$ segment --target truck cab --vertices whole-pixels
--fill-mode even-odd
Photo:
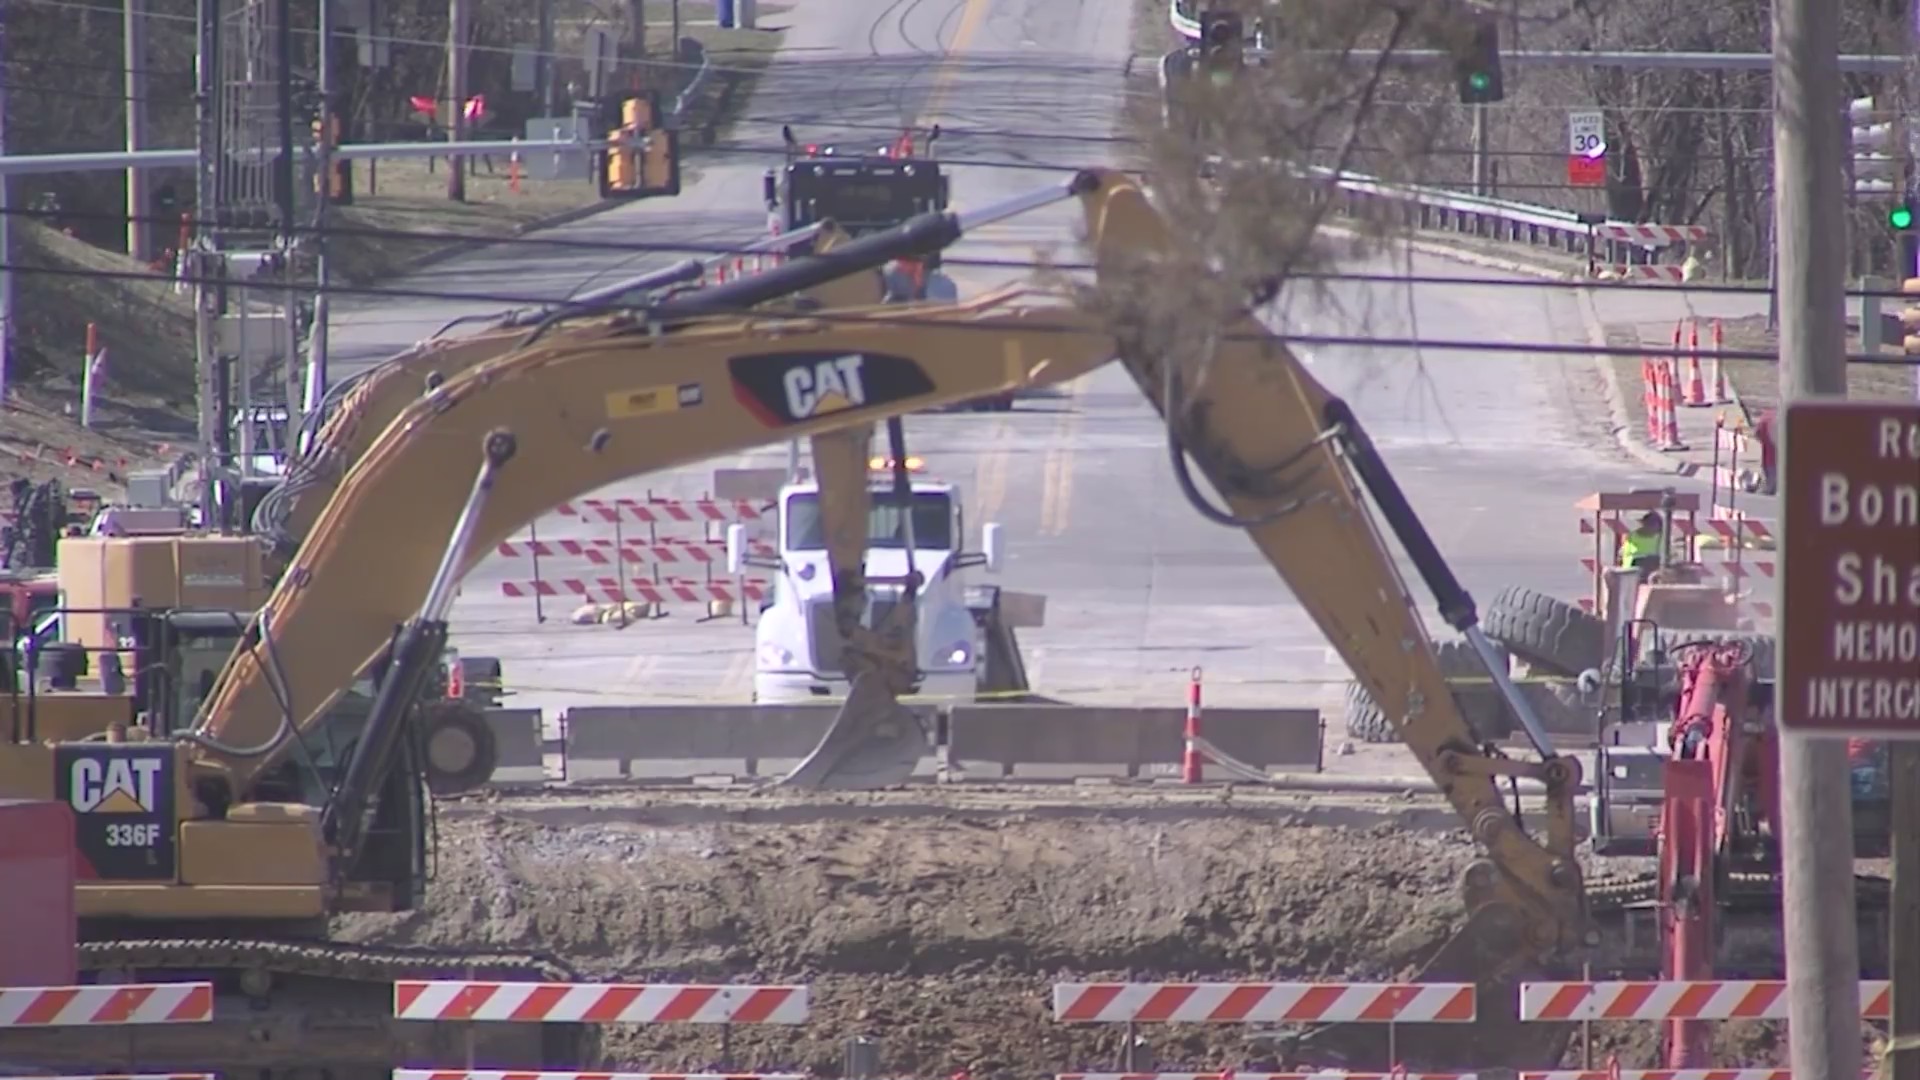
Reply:
[[[801,703],[844,696],[850,686],[842,664],[842,640],[834,624],[831,581],[817,482],[802,480],[782,485],[777,496],[778,553],[770,558],[748,555],[742,526],[730,527],[727,538],[729,568],[737,574],[747,564],[775,570],[773,595],[756,625],[754,699],[760,703]],[[946,702],[970,702],[990,683],[988,630],[976,613],[980,590],[969,591],[968,571],[977,567],[994,574],[1001,566],[1000,526],[988,523],[981,529],[981,551],[965,552],[966,526],[960,493],[953,484],[915,475],[911,483],[912,566],[924,581],[917,595],[917,660],[925,677],[917,693]],[[883,459],[873,462],[866,571],[869,576],[868,626],[876,625],[901,600],[908,568],[906,519],[894,490],[890,464]],[[918,475],[922,463],[909,458],[908,469]]]

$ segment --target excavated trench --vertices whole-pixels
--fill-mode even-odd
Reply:
[[[359,942],[549,953],[593,980],[806,982],[812,989],[812,1017],[805,1026],[716,1029],[681,1026],[606,1028],[604,1066],[667,1072],[719,1068],[843,1075],[848,1040],[859,1035],[877,1041],[882,1075],[1034,1076],[1127,1068],[1124,1025],[1060,1024],[1050,1014],[1054,981],[1388,981],[1469,976],[1426,966],[1459,929],[1458,875],[1473,853],[1462,835],[1297,825],[1260,812],[1148,821],[1120,805],[1097,818],[970,810],[773,822],[746,805],[733,818],[545,826],[514,818],[510,808],[442,822],[436,880],[424,909],[403,916],[342,919],[337,932]],[[1132,1068],[1273,1070],[1296,1065],[1390,1066],[1385,1029],[1354,1026],[1321,1033],[1306,1049],[1290,1049],[1297,1027],[1262,1031],[1240,1025],[1140,1025]],[[1497,1047],[1517,1048],[1521,1030],[1487,1025],[1404,1025],[1394,1032],[1399,1062],[1414,1068],[1580,1065],[1585,1054],[1576,1032],[1560,1060],[1501,1060]],[[1595,1025],[1592,1058],[1637,1068],[1658,1065],[1656,1025]],[[1728,1024],[1720,1030],[1722,1064],[1784,1064],[1774,1025]]]

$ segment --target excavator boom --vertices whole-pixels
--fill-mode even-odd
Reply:
[[[1434,590],[1445,622],[1475,641],[1477,616],[1345,403],[1333,395],[1244,307],[1198,342],[1167,336],[1127,309],[1108,310],[1111,296],[1176,272],[1169,228],[1139,185],[1104,170],[1075,178],[1102,288],[1088,303],[1034,305],[1017,289],[968,302],[730,315],[717,298],[689,306],[683,321],[618,316],[556,323],[409,404],[340,484],[266,606],[261,626],[271,648],[236,650],[202,713],[200,764],[242,795],[285,751],[238,755],[220,747],[280,745],[307,728],[421,604],[465,501],[472,449],[488,430],[512,429],[520,447],[514,469],[502,474],[473,525],[469,552],[484,553],[555,505],[632,476],[768,443],[857,429],[886,417],[1079,376],[1117,356],[1168,423],[1170,458],[1183,492],[1210,521],[1245,530],[1381,707],[1487,853],[1464,880],[1470,922],[1455,953],[1435,959],[1431,970],[1473,978],[1492,994],[1524,967],[1565,958],[1586,941],[1584,886],[1574,854],[1573,797],[1579,770],[1534,732],[1543,760],[1515,761],[1480,746],[1453,696],[1367,498]],[[1500,779],[1533,777],[1548,790],[1546,839],[1530,837],[1500,795]],[[1475,1024],[1474,1048],[1511,1052],[1524,1036]],[[1190,461],[1226,503],[1211,507],[1189,474]]]

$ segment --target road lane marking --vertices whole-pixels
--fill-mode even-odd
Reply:
[[[627,666],[621,689],[629,692],[643,690],[652,682],[662,659],[661,654],[651,651],[634,656]]]
[[[718,696],[724,698],[736,698],[752,701],[751,679],[753,662],[756,655],[756,646],[750,642],[730,659]]]
[[[1042,536],[1060,536],[1066,531],[1070,515],[1075,453],[1071,444],[1080,427],[1081,405],[1091,381],[1088,376],[1080,376],[1063,399],[1065,411],[1055,424],[1054,444],[1047,452],[1044,465],[1040,531]]]
[[[924,128],[938,121],[946,93],[955,74],[955,61],[977,31],[993,4],[993,0],[965,0],[962,16],[952,38],[943,51],[943,58],[935,72],[933,83],[917,127]]]
[[[995,416],[988,446],[977,465],[975,484],[975,514],[978,522],[983,523],[995,521],[1005,498],[1009,468],[1011,424],[1004,416]]]

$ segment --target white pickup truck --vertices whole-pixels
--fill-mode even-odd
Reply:
[[[995,586],[969,585],[967,571],[978,567],[995,574],[1002,563],[1001,526],[983,525],[979,552],[964,551],[966,528],[959,490],[951,483],[915,477],[911,483],[914,568],[924,580],[917,597],[917,659],[925,677],[917,694],[944,704],[973,702],[982,693],[1024,693],[1029,689],[1013,627],[1043,625],[1045,600],[1037,595],[1005,593]],[[841,661],[842,641],[833,621],[831,580],[815,481],[799,480],[779,487],[775,556],[750,553],[743,525],[727,529],[728,571],[737,576],[748,566],[776,570],[772,598],[763,608],[756,627],[754,697],[757,703],[801,703],[845,696],[849,685]],[[868,625],[875,625],[901,598],[908,566],[904,522],[886,461],[875,461],[866,570],[869,580]]]

